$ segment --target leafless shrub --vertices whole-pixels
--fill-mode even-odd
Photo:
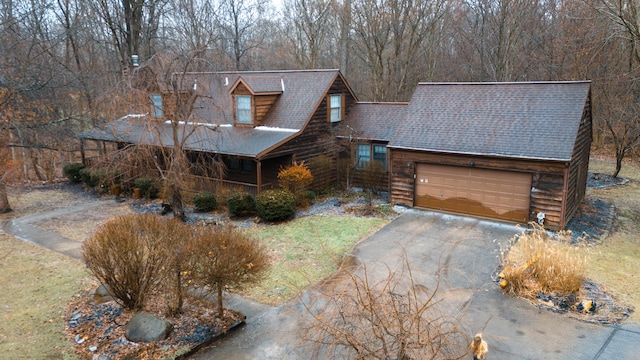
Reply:
[[[260,243],[239,230],[231,227],[203,227],[199,228],[194,240],[194,247],[196,251],[194,255],[193,277],[195,285],[200,286],[205,290],[217,293],[219,317],[223,318],[223,300],[222,291],[229,288],[239,288],[260,281],[270,262],[265,247]]]
[[[557,239],[553,239],[551,235],[540,225],[532,223],[533,230],[515,236],[512,242],[518,246],[512,246],[509,252],[502,251],[501,262],[503,269],[499,276],[503,280],[502,285],[503,291],[511,295],[527,297],[534,297],[538,292],[566,294],[577,292],[585,279],[586,262],[585,258],[576,247],[570,244],[570,233],[560,232]]]
[[[347,278],[346,285],[335,293],[325,295],[322,301],[327,303],[304,304],[311,318],[305,332],[305,339],[315,344],[315,358],[386,359],[432,359],[437,358],[458,359],[467,353],[467,342],[458,327],[457,319],[441,311],[436,295],[438,290],[438,284],[431,290],[416,282],[406,257],[403,260],[403,269],[399,272],[394,272],[388,269],[387,276],[380,280],[374,279],[364,266],[346,273]]]
[[[186,225],[174,220],[166,220],[150,214],[135,214],[120,216],[104,224],[83,244],[83,255],[89,269],[98,279],[102,283],[108,286],[112,294],[122,306],[128,309],[139,309],[143,307],[148,297],[162,285],[161,280],[167,269],[175,268],[172,264],[174,247],[181,241],[189,238],[191,229]]]

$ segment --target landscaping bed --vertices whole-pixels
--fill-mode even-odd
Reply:
[[[215,304],[198,297],[191,296],[185,299],[183,310],[179,316],[166,318],[173,326],[169,337],[162,341],[144,343],[128,341],[125,335],[126,324],[137,312],[125,310],[114,301],[95,305],[93,292],[86,292],[73,298],[66,312],[65,321],[65,330],[77,353],[81,358],[90,359],[172,359],[187,355],[208,344],[244,323],[244,314],[225,308],[225,319],[218,318]],[[151,302],[145,310],[163,319],[164,305],[160,302]]]

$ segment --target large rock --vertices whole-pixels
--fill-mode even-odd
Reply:
[[[114,299],[110,293],[108,287],[105,285],[101,285],[95,290],[94,295],[94,304],[97,305],[105,303],[111,301],[115,300]]]
[[[126,327],[125,335],[128,340],[134,342],[147,342],[160,341],[166,339],[172,331],[172,324],[168,321],[159,318],[147,312],[140,312],[132,317]]]

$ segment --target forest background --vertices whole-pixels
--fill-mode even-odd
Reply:
[[[408,101],[418,82],[592,80],[594,149],[617,160],[616,176],[625,158],[636,157],[640,138],[640,0],[345,0],[83,0],[1,0],[0,8],[0,196],[11,181],[50,181],[60,174],[63,164],[79,160],[80,141],[74,136],[80,131],[120,117],[133,110],[131,75],[136,54],[139,67],[152,69],[157,75],[164,71],[205,71],[340,68],[361,101]],[[151,97],[142,97],[145,106],[152,107]]]

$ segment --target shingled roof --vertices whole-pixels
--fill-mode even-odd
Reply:
[[[301,130],[310,119],[334,81],[340,75],[339,70],[302,70],[298,71],[257,71],[235,72],[195,73],[186,73],[183,80],[187,88],[189,83],[198,82],[198,91],[202,91],[205,96],[199,97],[195,105],[195,114],[200,120],[216,124],[233,124],[233,96],[228,92],[240,77],[250,86],[255,87],[254,91],[279,90],[283,92],[262,121],[264,125],[272,127]]]
[[[340,126],[339,137],[347,138],[351,136],[360,139],[379,141],[389,141],[396,130],[398,125],[402,123],[408,103],[400,102],[395,103],[381,102],[360,102],[353,106],[344,122]]]
[[[305,127],[333,83],[340,74],[338,70],[303,70],[301,71],[267,71],[192,73],[179,74],[179,79],[184,89],[196,88],[199,94],[194,107],[194,112],[188,124],[181,124],[181,131],[194,132],[188,139],[185,148],[192,150],[253,157],[262,157],[272,149],[294,137]],[[149,118],[145,115],[129,115],[105,125],[102,129],[95,129],[83,132],[78,136],[88,139],[172,146],[170,124]],[[282,91],[277,100],[262,121],[262,126],[252,127],[235,127],[233,116],[233,96],[228,92],[240,77],[257,92]]]
[[[411,98],[405,119],[390,141],[389,147],[423,150],[438,152],[518,158],[566,161],[571,159],[574,144],[590,90],[590,81],[573,82],[468,83],[420,83]]]
[[[265,151],[265,144],[276,144],[295,134],[296,130],[279,129],[260,126],[254,128],[246,127],[236,128],[230,125],[216,125],[200,123],[190,123],[186,124],[180,124],[178,138],[183,138],[183,134],[188,134],[183,145],[185,150],[190,150],[240,156],[257,157]],[[173,139],[170,121],[163,122],[151,119],[146,116],[130,115],[109,123],[102,129],[94,129],[83,132],[81,137],[89,139],[149,145],[159,145],[167,147],[173,147]]]

